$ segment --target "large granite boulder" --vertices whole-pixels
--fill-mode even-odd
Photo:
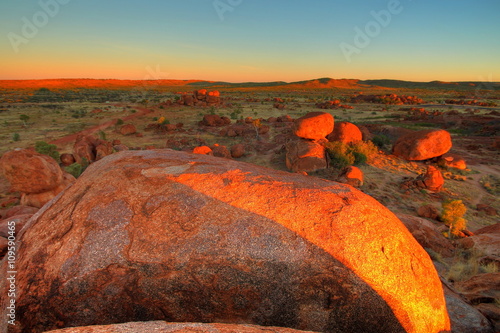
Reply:
[[[406,134],[400,137],[393,146],[393,151],[394,155],[398,156],[410,161],[417,160],[425,160],[443,155],[451,149],[452,145],[452,140],[449,132],[445,130],[423,130]]]
[[[334,119],[332,115],[328,113],[324,112],[310,112],[304,116],[297,119],[295,121],[293,130],[295,135],[301,138],[315,140],[319,140],[323,139],[334,130]]]
[[[15,265],[17,294],[15,326],[9,326],[10,332],[37,332],[73,326],[103,325],[133,321],[208,322],[241,323],[327,332],[439,332],[448,330],[450,326],[441,284],[430,258],[395,215],[371,197],[346,185],[215,157],[164,150],[126,151],[111,155],[91,165],[75,183],[34,215],[20,234]],[[6,319],[8,298],[4,297],[1,304],[2,316]],[[0,283],[0,293],[7,295],[8,283],[5,278]],[[4,260],[1,271],[8,271]],[[6,332],[7,321],[0,324]]]

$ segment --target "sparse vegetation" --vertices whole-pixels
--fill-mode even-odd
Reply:
[[[64,168],[64,170],[72,175],[76,178],[78,178],[83,172],[86,168],[86,166],[84,166],[78,163],[73,163],[73,164]]]
[[[390,138],[385,135],[377,135],[371,140],[377,147],[382,148],[383,148],[386,146],[391,144],[391,142]]]
[[[332,166],[337,169],[341,169],[355,163],[355,158],[352,152],[349,148],[349,146],[341,142],[330,142],[325,145],[326,149],[331,161]]]
[[[164,117],[163,116],[161,117],[157,120],[158,124],[162,125],[166,125],[170,124],[170,121]]]
[[[371,160],[378,152],[377,148],[371,141],[362,141],[352,144],[346,144],[338,141],[336,142],[330,142],[325,145],[325,147],[331,160],[331,165],[337,169],[341,169],[347,166],[365,164]]]
[[[20,134],[18,133],[14,133],[12,137],[12,140],[15,142],[20,141]]]
[[[479,251],[470,249],[464,250],[462,249],[457,252],[453,262],[449,267],[448,271],[446,275],[446,279],[453,282],[463,281],[467,280],[476,275],[486,273],[494,273],[498,272],[498,266],[494,263],[483,265],[480,264],[480,259],[485,255]]]
[[[57,150],[57,146],[52,144],[48,144],[47,142],[43,141],[37,141],[35,145],[35,149],[38,153],[50,156],[51,157],[58,162],[59,162],[60,158],[60,154]]]
[[[465,214],[467,209],[461,200],[454,200],[442,203],[443,212],[442,210],[441,220],[450,228],[449,236],[453,235],[458,236],[466,227],[467,221],[463,217]]]
[[[19,117],[22,122],[23,122],[24,126],[27,126],[27,122],[28,122],[30,118],[29,116],[25,114],[21,114],[20,117]]]
[[[84,109],[81,109],[77,110],[71,110],[71,117],[77,119],[85,117],[87,114],[87,113]]]
[[[480,182],[482,186],[483,186],[485,190],[494,195],[499,196],[500,194],[500,178],[497,177],[493,175],[486,175],[482,177],[481,176]]]

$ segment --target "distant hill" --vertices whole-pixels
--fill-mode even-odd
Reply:
[[[384,79],[376,80],[341,79],[323,78],[293,82],[273,81],[275,82],[250,82],[236,83],[217,81],[191,80],[128,80],[106,79],[53,79],[31,80],[0,80],[0,89],[23,89],[34,90],[42,88],[53,89],[130,89],[140,87],[177,87],[186,86],[196,88],[271,88],[296,89],[330,89],[334,88],[341,89],[429,89],[452,90],[473,90],[477,89],[492,90],[500,90],[500,82],[444,82],[440,81],[424,82],[418,82]]]
[[[360,81],[360,83],[372,86],[374,85],[382,87],[391,88],[424,89],[439,89],[462,90],[478,89],[491,90],[500,90],[500,82],[446,82],[440,81],[422,82],[418,82],[395,80],[381,79],[383,80],[368,80]]]
[[[144,86],[183,86],[199,82],[206,82],[208,81],[194,80],[129,80],[107,79],[42,79],[38,80],[0,80],[0,88],[11,89],[38,89],[42,88],[55,89],[79,89],[83,88],[94,89],[109,89],[132,88]]]

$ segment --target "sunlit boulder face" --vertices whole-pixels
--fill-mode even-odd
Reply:
[[[272,170],[244,163],[209,156],[164,150],[150,151],[125,151],[111,155],[91,165],[76,183],[36,214],[23,230],[17,261],[17,325],[10,327],[12,332],[36,332],[65,327],[140,321],[161,320],[173,322],[218,322],[282,327],[323,332],[442,332],[450,328],[440,281],[429,257],[394,214],[372,198],[346,185],[305,176]]]
[[[393,147],[393,154],[410,161],[418,160],[416,161],[424,160],[440,156],[448,152],[452,146],[452,140],[449,132],[442,130],[424,130],[420,131],[412,132],[402,136],[396,141]]]

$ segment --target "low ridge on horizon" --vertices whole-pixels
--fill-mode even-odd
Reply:
[[[298,89],[317,89],[340,88],[352,89],[363,88],[379,88],[383,89],[392,88],[424,88],[437,87],[441,88],[474,87],[479,87],[486,90],[495,90],[500,89],[500,82],[463,81],[449,82],[437,80],[425,82],[419,81],[410,81],[390,79],[372,79],[368,80],[354,79],[336,79],[328,77],[299,81],[290,82],[282,81],[273,81],[237,82],[202,80],[196,79],[146,79],[142,80],[126,79],[121,79],[69,78],[47,79],[22,79],[0,80],[0,88],[7,89],[40,89],[38,88],[59,89],[96,88],[129,88],[144,85],[150,85],[166,87],[183,86],[233,88],[251,88],[284,87]]]

